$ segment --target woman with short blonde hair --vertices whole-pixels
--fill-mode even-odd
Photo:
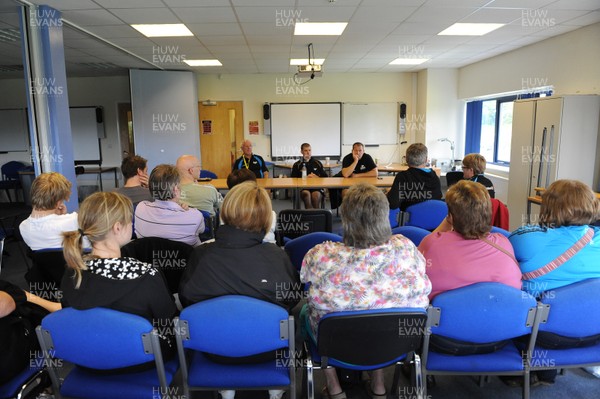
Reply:
[[[233,187],[226,196],[221,209],[221,218],[226,225],[230,225],[245,231],[260,233],[264,234],[270,229],[273,215],[271,202],[268,194],[265,189],[259,187],[255,181],[246,181]]]
[[[26,244],[34,251],[45,249],[61,248],[63,239],[62,232],[77,229],[77,212],[68,213],[66,204],[70,198],[72,185],[62,174],[55,172],[41,173],[33,180],[31,188],[32,214],[20,224],[19,229]],[[86,247],[89,247],[89,242],[85,241]]]

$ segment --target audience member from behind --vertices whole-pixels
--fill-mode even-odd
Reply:
[[[600,202],[590,187],[579,181],[573,180],[556,180],[543,193],[538,225],[525,226],[518,229],[509,237],[521,268],[524,290],[535,296],[552,295],[552,290],[588,279],[600,277],[600,227],[589,225],[600,218]],[[540,331],[537,340],[539,346],[552,349],[579,347],[594,344],[598,339],[574,339]],[[553,384],[557,373],[556,369],[535,372],[535,378],[541,383],[547,385]]]
[[[176,166],[181,177],[181,181],[180,185],[181,191],[181,200],[190,206],[199,210],[209,212],[211,216],[215,216],[222,204],[223,198],[216,188],[209,184],[198,184],[197,180],[200,174],[201,168],[199,159],[192,155],[183,155],[177,159]]]
[[[132,203],[128,198],[120,194],[111,192],[97,192],[86,198],[81,205],[78,218],[80,229],[64,233],[64,257],[71,272],[65,273],[61,286],[64,295],[63,306],[70,306],[80,310],[101,307],[138,315],[147,319],[157,326],[167,325],[176,314],[176,306],[161,273],[150,265],[129,257],[121,257],[121,247],[131,240],[132,231]],[[84,257],[81,244],[83,236],[88,237],[92,244],[92,252]],[[170,339],[165,338],[164,333],[161,337],[163,349],[169,349],[169,353],[174,353],[174,347]]]
[[[495,198],[495,192],[493,184],[484,174],[486,167],[486,162],[485,158],[481,155],[476,153],[472,153],[465,156],[462,161],[462,169],[464,178],[481,184],[487,189],[489,194],[491,198]]]
[[[268,193],[253,181],[246,181],[233,187],[225,197],[220,215],[224,223],[217,231],[215,242],[205,244],[195,249],[190,256],[180,285],[179,298],[184,306],[224,295],[244,295],[276,304],[290,311],[301,298],[302,292],[297,272],[286,254],[274,244],[263,242],[263,238],[271,225],[273,215],[271,202]],[[226,358],[221,356],[209,355],[213,360],[234,363],[263,362],[275,358],[273,351],[249,357],[239,358]],[[223,399],[233,399],[236,394],[233,390],[219,391]],[[284,391],[276,390],[269,390],[270,399],[280,399]]]
[[[180,203],[180,175],[178,171],[173,165],[161,164],[153,169],[150,176],[149,187],[155,202],[143,201],[138,204],[135,211],[135,233],[138,238],[149,237],[159,237],[175,241],[179,241],[193,246],[200,245],[199,235],[205,230],[204,218],[200,211]]]
[[[343,227],[343,243],[325,242],[314,247],[305,256],[301,270],[301,280],[310,284],[307,307],[309,328],[312,337],[316,337],[319,322],[323,316],[331,312],[363,310],[377,308],[416,307],[427,307],[431,285],[427,276],[425,259],[410,240],[401,235],[392,236],[388,215],[388,205],[385,195],[375,187],[362,182],[349,189],[341,206],[341,215]],[[335,369],[325,369],[327,382],[325,398],[341,399],[346,397],[340,386]],[[385,392],[383,369],[373,371],[371,384],[372,398],[384,398]]]
[[[0,280],[0,385],[6,383],[29,367],[33,354],[39,351],[39,346],[34,329],[49,312],[61,309],[61,303],[52,302],[25,291],[6,281]]]
[[[66,203],[70,197],[72,184],[62,174],[55,172],[41,173],[32,183],[31,190],[32,214],[20,224],[19,229],[24,241],[33,251],[52,248],[62,248],[63,232],[77,229],[77,212],[67,213]],[[85,241],[85,247],[89,247],[89,242]]]
[[[299,300],[298,296],[283,295],[280,291],[281,287],[298,287],[298,275],[286,254],[274,244],[263,243],[263,238],[271,226],[273,217],[271,202],[266,191],[258,186],[256,182],[246,181],[233,187],[225,197],[221,212],[221,218],[224,223],[217,231],[215,242],[205,244],[195,249],[189,259],[188,266],[182,279],[179,293],[182,304],[187,305],[215,297],[232,294],[251,296],[263,300],[291,309]]]
[[[396,174],[393,184],[387,195],[390,209],[399,209],[404,212],[408,206],[429,200],[442,200],[441,182],[439,178],[433,169],[429,167],[427,163],[428,155],[428,149],[423,143],[414,143],[407,148],[406,153],[406,160],[409,168]]]
[[[292,166],[291,177],[296,178],[302,177],[302,167],[306,168],[306,178],[322,177],[326,177],[328,176],[323,167],[322,163],[318,160],[312,157],[312,152],[310,144],[304,142],[301,146],[301,152],[303,157]],[[303,189],[300,194],[306,209],[320,208],[322,196],[324,195],[323,189]]]
[[[513,249],[508,239],[500,233],[491,233],[491,203],[488,192],[483,185],[467,180],[461,180],[449,188],[445,198],[448,208],[448,215],[437,228],[422,241],[419,248],[427,260],[427,272],[432,285],[430,299],[443,292],[481,282],[499,282],[521,290],[521,273],[514,257]]]
[[[256,182],[256,176],[250,171],[246,169],[236,169],[230,173],[230,174],[227,178],[227,185],[229,189],[231,189],[238,184],[247,181],[252,181]],[[277,225],[277,215],[275,211],[272,211],[273,218],[272,223],[270,228],[263,239],[263,242],[276,243],[275,232]]]
[[[253,148],[251,140],[244,140],[241,145],[242,156],[235,161],[233,165],[232,170],[245,168],[253,172],[257,178],[269,178],[269,172],[265,162],[263,158],[259,155],[253,154],[252,149]]]
[[[600,202],[590,187],[579,181],[571,180],[558,180],[551,184],[543,193],[538,225],[531,225],[518,228],[509,238],[513,246],[523,274],[523,289],[537,296],[544,292],[587,279],[600,277],[600,227],[589,225],[600,218]],[[583,246],[568,260],[558,257],[574,250],[575,244]],[[551,267],[543,269],[547,264]],[[538,270],[537,276],[532,274]]]
[[[132,202],[135,209],[138,203],[144,200],[152,201],[153,199],[148,187],[148,173],[147,160],[141,156],[135,155],[129,155],[122,160],[121,169],[125,182],[123,187],[120,187],[112,190],[128,197]]]

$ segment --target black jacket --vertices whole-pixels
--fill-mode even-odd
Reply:
[[[289,310],[300,300],[303,293],[297,272],[285,252],[274,244],[262,242],[265,233],[255,233],[244,231],[228,225],[223,225],[218,230],[215,242],[202,245],[194,249],[190,257],[179,288],[179,297],[184,307],[210,298],[228,295],[244,295],[277,304]]]
[[[403,211],[409,206],[432,199],[438,200],[442,200],[441,184],[439,178],[433,169],[427,172],[419,168],[410,167],[408,170],[400,172],[396,175],[391,188],[387,195],[391,210],[398,208]]]

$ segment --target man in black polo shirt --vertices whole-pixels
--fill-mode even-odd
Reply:
[[[257,178],[268,178],[269,174],[268,169],[264,160],[261,156],[252,153],[252,144],[250,140],[246,140],[241,144],[241,149],[243,153],[241,157],[234,162],[232,170],[240,169],[245,168],[251,171],[255,174]]]
[[[341,175],[346,178],[355,177],[377,177],[378,173],[377,166],[372,157],[364,152],[364,145],[359,142],[353,143],[352,152],[344,157],[342,161],[342,168]]]
[[[322,163],[318,160],[312,157],[312,152],[310,144],[304,142],[301,146],[301,152],[303,157],[292,166],[291,177],[302,177],[302,166],[306,167],[307,178],[320,177],[326,177],[328,176],[323,167]],[[323,189],[307,189],[301,191],[301,197],[305,205],[305,209],[320,208],[321,200],[323,193]]]

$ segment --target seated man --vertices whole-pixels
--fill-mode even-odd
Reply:
[[[261,156],[252,153],[252,143],[250,140],[246,140],[241,144],[241,149],[243,153],[241,157],[234,162],[232,170],[240,169],[245,168],[251,170],[255,174],[257,178],[268,178],[269,174],[268,169],[264,160]]]
[[[197,184],[201,169],[200,162],[194,155],[183,155],[177,159],[176,166],[181,177],[181,200],[190,206],[199,210],[209,212],[211,216],[215,216],[222,204],[223,198],[214,186],[207,184]]]
[[[114,191],[127,196],[132,202],[135,209],[138,203],[144,200],[152,201],[153,199],[148,188],[148,173],[147,160],[141,156],[135,155],[130,155],[122,160],[121,169],[125,182],[123,187],[116,188]]]
[[[427,147],[421,143],[414,143],[407,148],[406,153],[406,160],[409,167],[407,170],[400,172],[396,175],[391,188],[387,193],[387,197],[390,205],[390,209],[400,208],[401,211],[405,211],[408,206],[434,199],[441,200],[442,196],[440,179],[432,168],[428,167],[427,163],[428,151]]]
[[[200,245],[199,234],[203,233],[205,229],[204,217],[198,209],[189,208],[184,204],[180,204],[180,176],[178,170],[172,165],[162,164],[157,166],[152,170],[149,181],[149,188],[155,202],[145,201],[140,202],[135,210],[135,233],[138,238],[149,237],[158,237],[186,243],[195,246]]]
[[[303,143],[301,146],[301,152],[303,157],[292,166],[291,177],[302,177],[302,168],[306,167],[306,178],[321,177],[326,177],[328,176],[323,167],[322,163],[318,160],[312,157],[311,152],[311,146],[307,143]],[[323,189],[306,189],[301,191],[301,197],[305,205],[306,209],[320,208],[321,200],[324,193]]]
[[[377,166],[372,157],[364,152],[364,145],[359,142],[353,143],[352,152],[344,157],[342,161],[342,168],[341,173],[344,178],[358,177],[377,177],[378,173]]]

